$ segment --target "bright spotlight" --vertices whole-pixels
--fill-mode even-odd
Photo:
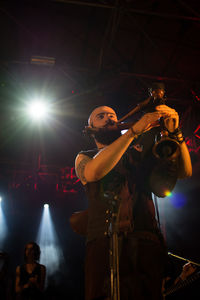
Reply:
[[[43,264],[47,267],[47,280],[48,282],[48,277],[52,275],[59,270],[60,267],[64,259],[63,253],[58,240],[57,234],[54,227],[53,221],[51,217],[50,209],[46,209],[50,206],[48,204],[44,204],[44,207],[41,221],[38,233],[37,240],[38,244],[40,245],[41,253],[40,261]]]
[[[2,197],[0,195],[0,204],[2,201]]]
[[[1,248],[4,242],[4,240],[8,232],[6,221],[2,206],[3,202],[2,204],[2,199],[0,196],[1,201],[0,202],[0,242]]]
[[[28,106],[28,113],[32,119],[37,121],[42,120],[44,120],[48,115],[49,109],[48,104],[41,100],[33,100]]]

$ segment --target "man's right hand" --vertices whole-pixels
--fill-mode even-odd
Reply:
[[[161,112],[156,111],[151,113],[146,113],[141,119],[132,126],[133,131],[137,134],[141,134],[155,127],[157,127],[160,125],[159,122],[161,117],[165,117],[167,113]]]

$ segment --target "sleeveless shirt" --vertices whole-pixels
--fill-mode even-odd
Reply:
[[[109,235],[110,214],[113,206],[117,207],[118,221],[118,228],[119,232],[147,231],[154,233],[158,233],[158,229],[157,222],[155,218],[155,213],[154,206],[148,184],[148,168],[142,160],[141,153],[134,148],[130,147],[125,153],[115,167],[105,176],[100,180],[93,182],[89,182],[84,186],[88,200],[88,216],[87,241]],[[96,155],[99,150],[95,148],[94,150],[84,151],[79,153],[89,156],[91,158]]]
[[[41,280],[41,265],[37,263],[35,268],[34,269],[31,273],[27,272],[25,264],[20,266],[20,285],[24,285],[28,283],[29,279],[32,277],[37,277],[37,282],[40,282]],[[20,296],[22,296],[18,299],[29,300],[33,300],[38,299],[38,300],[42,299],[42,293],[37,287],[33,286],[23,290]]]

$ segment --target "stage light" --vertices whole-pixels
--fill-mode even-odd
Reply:
[[[1,247],[3,246],[5,237],[6,237],[7,233],[8,232],[5,218],[2,206],[3,202],[2,204],[2,197],[0,197],[1,201],[0,199],[0,243]]]
[[[32,64],[44,66],[48,66],[51,67],[55,65],[55,58],[51,57],[41,56],[32,56],[31,59],[30,63]]]
[[[53,276],[54,273],[59,270],[60,266],[63,262],[64,258],[61,248],[59,244],[58,238],[55,230],[53,224],[51,217],[49,206],[48,204],[44,204],[44,207],[41,221],[38,233],[37,240],[37,241],[40,246],[41,251],[40,262],[46,266],[47,270],[47,282],[48,280],[48,276]]]
[[[50,110],[49,107],[49,106],[44,100],[40,99],[36,99],[34,100],[28,104],[27,110],[28,114],[33,120],[38,121],[43,120],[47,118]]]

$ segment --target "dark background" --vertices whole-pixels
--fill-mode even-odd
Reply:
[[[87,204],[82,187],[75,177],[68,175],[74,166],[74,159],[79,151],[92,147],[92,142],[81,133],[87,122],[87,118],[94,107],[105,104],[114,108],[120,118],[148,97],[148,89],[154,81],[163,81],[166,87],[167,104],[179,112],[182,127],[191,156],[193,165],[193,176],[189,179],[179,180],[174,191],[174,196],[158,200],[162,228],[170,251],[180,256],[199,262],[200,245],[199,238],[199,205],[200,128],[200,71],[200,2],[193,0],[157,1],[153,0],[137,1],[130,0],[118,1],[75,1],[52,1],[0,1],[0,33],[1,39],[0,58],[0,190],[3,200],[2,205],[8,229],[8,233],[0,248],[10,254],[10,271],[12,275],[17,265],[23,261],[23,249],[26,242],[36,239],[44,202],[49,201],[52,218],[65,259],[57,276],[55,293],[69,296],[73,299],[81,299],[83,291],[84,239],[73,232],[69,225],[69,218],[72,213],[86,208]],[[46,98],[52,109],[50,120],[36,125],[25,113],[24,107],[34,96]],[[40,61],[35,65],[33,57],[40,57]],[[140,115],[134,115],[133,120],[137,119]]]

